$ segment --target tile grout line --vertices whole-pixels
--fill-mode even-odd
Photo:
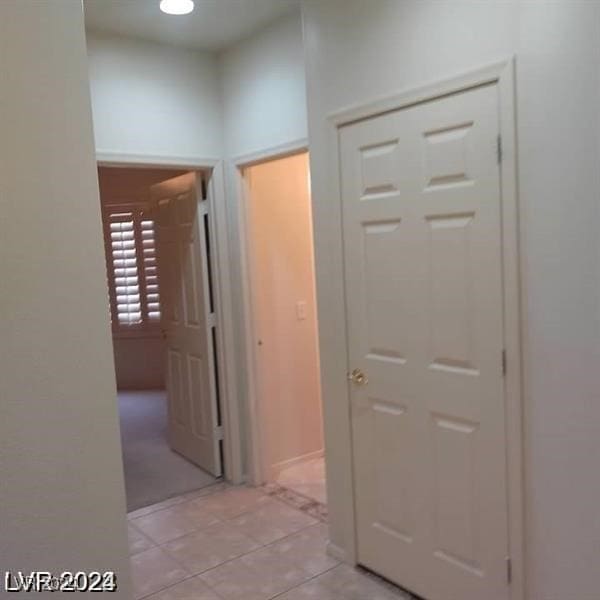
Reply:
[[[222,490],[217,490],[208,494],[200,495],[176,502],[167,506],[159,508],[148,513],[131,518],[132,517],[127,516],[127,521],[133,523],[139,519],[152,515],[198,500],[210,497],[219,493],[229,494],[234,490],[245,488],[248,489],[255,490],[260,493],[266,498],[272,498],[258,487],[251,487],[243,485],[241,486],[232,486]],[[223,522],[231,520],[253,511],[254,509],[249,509],[227,519],[222,519],[213,515],[216,518]]]
[[[137,600],[146,600],[153,597],[155,595],[160,594],[180,584],[200,576],[200,574],[193,574],[195,575],[190,575],[176,582],[145,595],[134,599]],[[202,581],[203,584],[221,600],[224,600],[221,595],[216,592],[213,588],[209,586],[206,582]]]
[[[265,599],[266,600],[273,600],[290,591],[307,583],[332,570],[342,564],[338,561],[336,564],[315,575],[310,575],[307,579],[302,582]],[[254,550],[247,553],[228,560],[197,575],[199,576],[209,571],[218,568],[257,551],[262,550],[276,543],[294,535],[295,534],[291,534],[265,545],[260,548]],[[207,587],[221,598],[221,596],[217,593],[216,589],[207,582],[203,580]],[[314,524],[296,532],[297,533],[314,526],[318,524]]]
[[[148,539],[154,544],[154,547],[161,547],[172,542],[179,540],[190,535],[204,531],[214,526],[226,524],[228,521],[221,520],[217,517],[213,517],[219,520],[213,523],[212,524],[193,529],[183,534],[171,539],[167,540],[163,542],[157,542],[147,534],[145,534]]]
[[[164,542],[157,542],[148,534],[135,524],[136,520],[164,511],[201,498],[207,497],[207,495],[176,503],[170,506],[159,509],[146,515],[141,515],[132,519],[128,519],[128,524],[132,524],[136,530],[153,543],[154,547],[160,547],[177,540],[197,532],[204,531],[211,527],[228,523],[240,517],[256,511],[257,508],[248,509],[232,517],[224,519],[215,515],[209,511],[206,511],[218,522],[196,528],[188,532]],[[286,535],[282,539],[309,527],[319,524],[323,524],[328,526],[328,523],[317,518],[279,499],[266,494],[258,488],[247,488],[258,490],[266,498],[270,498],[276,500],[281,504],[313,519],[316,522],[303,527],[296,531]],[[245,534],[244,535],[262,546],[268,545],[278,540],[265,544],[249,535]]]
[[[332,566],[318,574],[313,575],[304,581],[272,596],[265,600],[275,600],[279,598],[285,594],[298,588],[316,579],[338,567],[342,563],[338,562],[338,563]]]
[[[253,549],[238,555],[232,558],[227,559],[219,564],[199,572],[194,575],[201,575],[213,569],[218,568],[236,560],[258,551],[263,550],[279,542],[283,541],[308,529],[323,524],[318,522],[304,527],[294,532],[288,534],[282,537],[265,544],[248,536],[251,541],[254,541],[260,545]],[[165,542],[164,544],[154,546],[159,548],[175,561],[178,565],[187,570],[187,568],[176,559],[168,550],[162,547],[171,542]],[[180,539],[187,536],[184,535],[174,539]]]
[[[236,489],[238,486],[231,486],[224,489],[214,490],[205,494],[200,494],[196,496],[192,496],[192,494],[200,492],[214,486],[220,486],[224,483],[219,482],[194,491],[188,492],[180,496],[175,496],[155,504],[126,513],[126,518],[128,522],[132,522],[136,520],[183,504],[202,498],[211,496],[220,492],[227,493],[232,489]],[[166,501],[171,503],[134,517],[130,516],[134,513],[141,510],[149,509],[156,505],[165,503]],[[185,497],[188,494],[192,497],[175,501],[176,499]]]
[[[191,579],[195,577],[195,575],[190,575],[174,583],[168,585],[159,589],[142,596],[138,597],[134,597],[134,600],[144,600],[153,596],[161,593],[173,587]]]
[[[241,516],[254,511],[256,509],[250,509],[230,518],[224,519],[217,517],[213,512],[205,511],[218,521],[209,525],[198,527],[193,529],[188,532],[164,542],[158,542],[152,538],[149,534],[145,533],[139,526],[136,526],[135,521],[142,518],[159,513],[196,500],[210,496],[220,492],[214,492],[209,494],[192,498],[171,505],[157,510],[147,514],[141,515],[132,519],[127,519],[128,523],[132,524],[136,530],[143,534],[148,539],[153,543],[155,547],[159,547],[187,536],[207,529],[217,525],[227,523]],[[224,494],[230,490],[222,490]]]
[[[324,523],[318,519],[311,517],[316,521],[309,525],[302,527],[296,531],[265,544],[248,535],[244,534],[250,540],[260,545],[257,548],[228,559],[214,566],[197,573],[191,574],[187,577],[152,592],[141,597],[135,600],[144,600],[152,596],[195,577],[202,575],[210,570],[218,568],[250,554],[257,552],[318,525],[328,527],[327,523]],[[154,543],[153,547],[129,556],[131,561],[131,558],[140,554],[153,548],[158,548],[168,556],[181,568],[188,573],[190,571],[163,546],[169,543],[181,539],[187,536],[207,529],[213,526],[227,523],[243,515],[247,515],[257,509],[250,509],[226,520],[222,520],[211,513],[213,517],[218,519],[218,522],[203,528],[199,528],[165,542],[161,543],[157,543],[137,527],[133,527]],[[171,505],[132,519],[127,518],[127,521],[133,523],[137,519],[169,509],[200,498],[212,496],[220,491],[224,493],[228,493],[232,490],[244,487],[248,489],[254,489],[267,498],[273,498],[273,496],[268,495],[261,488],[245,486],[232,486],[223,490],[217,490],[209,494],[174,503]],[[295,507],[292,507],[278,498],[274,498],[287,507],[297,511],[302,514],[307,514]],[[208,583],[203,580],[203,583],[220,598],[223,598]],[[319,576],[320,574],[309,578],[303,584]],[[322,572],[322,574],[338,566],[337,564],[332,567]],[[288,589],[294,589],[298,585]],[[275,598],[278,596],[274,596],[270,598]]]
[[[180,580],[138,598],[137,600],[146,600],[171,588],[197,577],[201,580],[202,584],[221,600],[227,600],[210,584],[200,576],[210,571],[221,567],[252,554],[266,549],[276,544],[317,526],[328,527],[327,523],[311,516],[315,522],[302,527],[297,530],[265,544],[247,534],[242,534],[252,541],[258,544],[256,548],[240,554],[209,568],[196,573],[192,573],[164,547],[171,542],[214,526],[227,524],[243,515],[247,515],[260,509],[254,508],[243,512],[233,517],[223,520],[210,513],[218,522],[203,528],[196,529],[190,532],[161,544],[155,543],[154,548],[158,548],[189,575]],[[276,600],[289,592],[305,585],[338,567],[344,563],[334,558],[337,563],[291,587],[279,592],[265,600]],[[386,588],[396,590],[404,594],[408,593],[376,574],[366,571],[365,577],[378,582]],[[273,499],[299,513],[306,514],[298,508],[289,504],[277,497],[266,493],[261,488],[247,488],[257,490],[265,497]],[[148,514],[153,514],[203,497],[207,497],[219,492],[215,492],[180,502]],[[236,488],[232,487],[220,492],[227,493]],[[154,541],[141,531],[144,536],[154,543]],[[133,527],[139,531],[139,527]],[[130,556],[135,556],[141,552]]]
[[[142,600],[164,591],[187,580],[203,575],[209,571],[223,566],[248,555],[257,552],[302,532],[312,527],[319,525],[323,525],[323,523],[318,522],[302,528],[295,532],[289,534],[266,544],[259,543],[259,547],[226,560],[214,566],[197,573],[191,574],[177,582],[170,584],[151,593],[137,599]],[[155,548],[159,548],[166,554],[180,567],[188,573],[190,572],[182,563],[160,545],[156,545]],[[317,575],[311,577],[304,582],[305,583],[341,564],[338,560],[337,564]],[[206,582],[202,580],[206,586],[221,598],[221,596]],[[180,536],[179,539],[186,536]],[[276,596],[270,597],[275,598]]]
[[[286,506],[294,509],[306,514],[302,509],[294,505],[291,501],[287,501],[283,499],[276,493],[270,493],[265,490],[263,486],[249,486],[244,484],[236,486],[227,483],[225,489],[214,490],[205,494],[200,493],[199,495],[193,497],[194,491],[181,495],[183,496],[192,495],[190,498],[174,501],[182,496],[179,495],[156,504],[173,501],[169,504],[134,517],[129,516],[138,511],[132,511],[126,514],[127,521],[132,523],[141,518],[167,510],[193,501],[212,496],[219,493],[227,494],[239,489],[246,489],[255,490],[266,498],[271,498]],[[300,496],[308,502],[318,506],[325,506],[327,505],[282,486],[279,486],[284,490]],[[224,485],[220,482],[203,488],[199,488],[198,492],[209,489],[210,487]],[[232,517],[232,519],[252,511],[252,509]],[[151,505],[145,508],[150,508],[154,505]],[[139,510],[145,510],[141,507]]]

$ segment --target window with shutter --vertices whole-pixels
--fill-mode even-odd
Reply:
[[[142,332],[157,326],[160,320],[160,301],[154,221],[146,214],[143,205],[108,205],[103,208],[108,279],[112,326],[114,332]]]
[[[145,219],[141,221],[140,227],[142,240],[142,249],[143,271],[145,283],[145,295],[147,314],[148,321],[160,321],[160,308],[158,278],[154,221],[150,219]]]

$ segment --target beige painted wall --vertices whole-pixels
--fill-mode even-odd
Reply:
[[[133,337],[113,335],[113,347],[117,385],[117,389],[156,389],[165,387],[165,345],[159,331]],[[148,204],[150,186],[185,172],[171,169],[114,168],[100,167],[98,173],[101,204],[106,205],[136,202],[134,203]]]
[[[128,390],[164,389],[166,384],[165,375],[165,346],[163,338],[159,335],[140,337],[113,337],[113,351],[115,366],[115,373],[118,390]]]
[[[318,350],[310,200],[308,184],[308,154],[301,154],[249,167],[244,173],[249,192],[247,199],[248,233],[250,252],[252,298],[257,340],[257,359],[259,390],[261,442],[267,479],[271,479],[287,462],[322,451],[323,441],[318,358]],[[299,319],[297,302],[305,303],[305,318]]]
[[[93,571],[116,570],[120,589],[110,598],[129,600],[131,595],[126,533],[125,499],[105,281],[105,270],[81,1],[0,1],[0,461],[0,568],[4,570]],[[41,599],[57,597],[48,592],[28,595]]]

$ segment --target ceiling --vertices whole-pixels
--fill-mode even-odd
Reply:
[[[299,0],[195,0],[195,9],[190,15],[176,16],[163,14],[159,9],[159,0],[84,0],[86,29],[92,31],[116,34],[196,49],[215,51],[220,50],[252,34],[269,23],[299,7]]]

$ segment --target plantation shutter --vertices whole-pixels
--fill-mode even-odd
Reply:
[[[153,219],[144,218],[140,223],[141,236],[142,240],[142,252],[144,287],[144,294],[148,321],[152,322],[156,322],[160,321],[160,304],[159,295],[158,272],[156,252],[156,239],[154,223]]]
[[[104,208],[105,241],[112,325],[114,331],[127,331],[144,329],[152,325],[157,325],[160,320],[160,304],[154,221],[145,213],[143,205],[109,205]]]

